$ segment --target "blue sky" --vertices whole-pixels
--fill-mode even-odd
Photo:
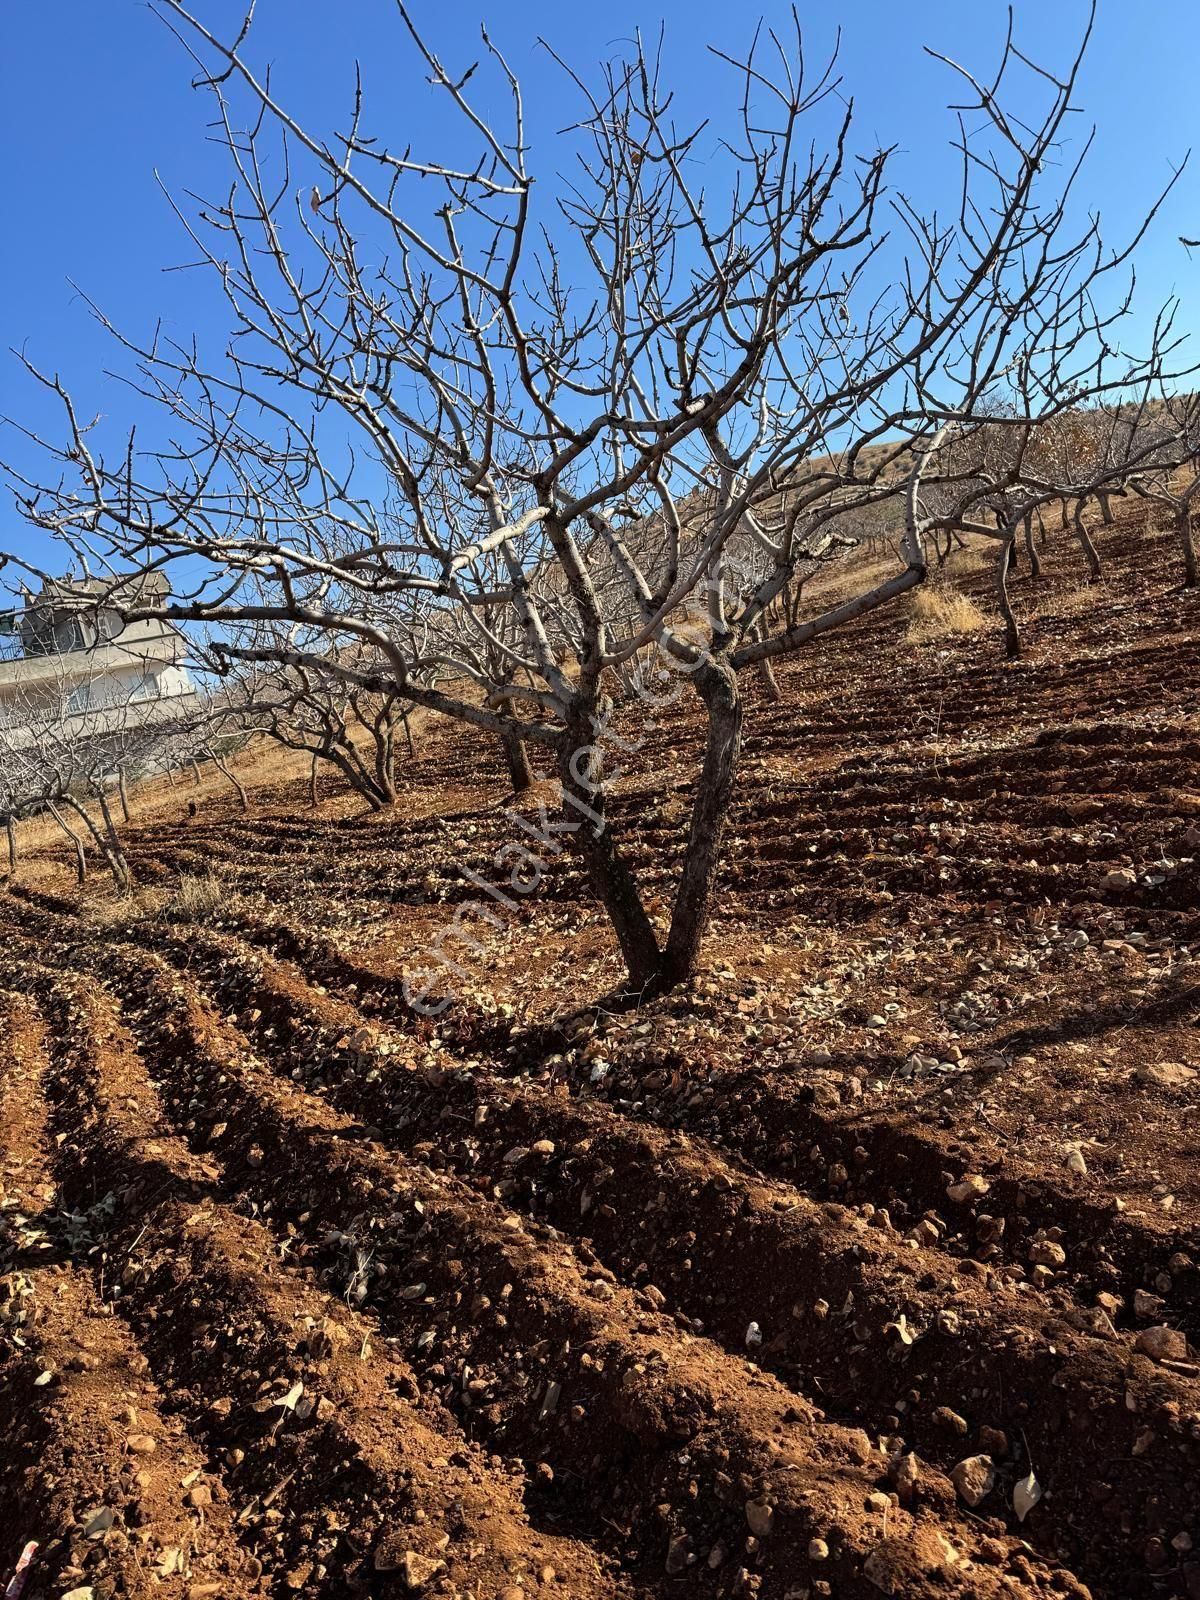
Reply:
[[[51,414],[6,352],[21,345],[37,363],[60,371],[86,410],[117,419],[132,416],[130,396],[101,374],[120,359],[67,282],[74,278],[119,324],[143,333],[160,314],[172,330],[219,342],[225,318],[197,274],[162,270],[190,259],[190,249],[157,184],[155,167],[173,192],[210,191],[221,181],[222,160],[206,134],[207,100],[190,89],[192,62],[142,0],[44,0],[2,8],[5,243],[0,270],[0,410],[42,423]],[[710,115],[714,141],[737,102],[727,69],[706,52],[708,42],[736,53],[759,15],[783,24],[788,11],[775,0],[745,7],[703,0],[606,0],[595,6],[462,0],[412,0],[414,14],[453,71],[476,59],[481,16],[525,83],[533,171],[554,174],[557,130],[575,114],[576,102],[560,70],[534,42],[541,33],[583,73],[637,27],[651,34],[665,21],[667,65],[689,115]],[[812,57],[829,49],[837,23],[843,27],[841,72],[857,106],[860,148],[897,143],[901,185],[931,200],[957,176],[945,142],[953,127],[945,105],[958,94],[946,70],[922,55],[926,42],[985,73],[995,64],[1008,9],[994,0],[825,0],[800,6]],[[1096,121],[1099,136],[1079,195],[1102,214],[1111,237],[1121,237],[1200,132],[1195,66],[1200,53],[1200,7],[1195,0],[1100,0],[1099,20],[1080,86],[1078,138]],[[372,124],[396,147],[408,136],[428,150],[446,140],[445,115],[400,45],[392,0],[261,0],[249,54],[257,64],[273,62],[280,96],[320,130],[343,125],[355,57],[364,64]],[[1188,256],[1177,236],[1200,236],[1200,150],[1139,257],[1140,302],[1151,309],[1175,290],[1191,302],[1185,320],[1200,328],[1200,251]],[[1065,65],[1087,14],[1084,0],[1015,0],[1017,38],[1028,54],[1051,65]],[[222,34],[235,30],[239,7],[228,0],[194,0],[200,13]],[[12,435],[0,439],[0,455],[28,459]],[[17,543],[6,506],[2,546]]]

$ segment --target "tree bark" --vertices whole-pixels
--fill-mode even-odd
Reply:
[[[562,788],[562,816],[574,828],[569,837],[573,848],[583,861],[593,890],[608,915],[617,936],[632,987],[645,990],[661,976],[661,954],[651,921],[643,905],[632,873],[620,853],[605,815],[605,796],[599,761],[593,753],[591,718],[581,704],[568,723],[556,762]]]
[[[675,901],[662,973],[668,987],[688,980],[694,972],[711,910],[712,897],[742,742],[743,707],[736,673],[726,661],[709,660],[692,675],[693,686],[704,702],[709,717],[705,755],[696,790],[684,863]]]
[[[1031,512],[1024,518],[1024,543],[1030,566],[1030,579],[1038,579],[1041,574],[1041,565],[1039,557],[1034,545],[1033,532],[1033,513]]]
[[[18,861],[18,855],[16,831],[16,821],[14,815],[10,812],[5,819],[8,861],[8,870],[10,877],[14,875]]]
[[[315,808],[318,803],[318,756],[315,751],[311,757],[311,764],[309,786],[309,803],[311,808]]]
[[[201,774],[199,764],[195,757],[191,757],[191,761],[194,783],[197,787],[201,785]]]
[[[239,798],[241,808],[245,813],[250,810],[248,795],[244,786],[225,762],[211,749],[207,752],[219,771],[236,790]]]
[[[1095,580],[1100,578],[1102,573],[1100,558],[1083,522],[1084,505],[1082,501],[1076,503],[1074,522],[1076,536],[1084,552],[1091,578]]]
[[[1103,491],[1098,491],[1097,496],[1101,509],[1103,523],[1106,527],[1113,525],[1113,516],[1109,494]]]
[[[1200,586],[1198,575],[1197,555],[1193,525],[1193,516],[1189,502],[1180,508],[1177,518],[1177,524],[1182,546],[1184,561],[1184,587],[1190,589]]]
[[[133,873],[117,832],[103,787],[98,784],[96,788],[96,797],[100,803],[100,814],[104,819],[104,831],[108,835],[109,857],[109,866],[118,889],[127,890],[133,888]]]
[[[67,823],[65,819],[53,804],[47,800],[47,808],[62,831],[74,847],[77,884],[82,887],[86,880],[86,856],[82,840]]]
[[[408,753],[410,759],[415,759],[415,748],[412,733],[409,715],[408,713],[403,713],[402,720],[406,738]]]
[[[775,703],[781,698],[781,692],[770,659],[764,656],[756,665],[766,699],[770,703]],[[760,641],[766,637],[766,629],[761,619],[753,628],[751,636]]]
[[[1010,531],[1001,549],[996,568],[996,581],[998,605],[1005,624],[1005,652],[1007,660],[1017,658],[1020,654],[1020,639],[1019,630],[1007,591],[1007,578],[1015,542],[1015,528]]]
[[[525,743],[514,729],[506,729],[500,737],[505,763],[514,793],[524,792],[533,786],[535,779],[529,760]]]
[[[118,784],[118,791],[124,821],[127,825],[131,821],[129,809],[126,775],[124,765],[117,768]]]

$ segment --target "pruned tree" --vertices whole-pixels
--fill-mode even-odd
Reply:
[[[219,638],[208,653],[215,664],[215,683],[208,698],[206,719],[198,735],[202,752],[216,761],[221,742],[258,735],[332,766],[375,812],[384,810],[397,800],[397,740],[408,727],[409,703],[363,648],[355,647],[326,662],[314,651],[299,650],[295,661],[285,660],[289,647],[269,623]],[[353,665],[362,678],[379,677],[382,687],[373,688],[345,677]],[[228,764],[218,760],[221,767],[247,804],[244,789]]]
[[[171,618],[225,627],[265,622],[289,631],[274,659],[292,671],[333,670],[348,684],[398,695],[485,733],[545,751],[562,791],[561,835],[580,855],[637,987],[676,983],[693,972],[708,917],[742,742],[741,676],[894,601],[926,578],[930,534],[971,524],[980,486],[967,480],[938,517],[926,514],[921,491],[943,452],[994,426],[997,391],[1012,403],[1005,425],[1028,431],[1084,402],[1162,379],[1174,339],[1168,308],[1141,360],[1116,355],[1115,330],[1130,307],[1126,267],[1141,233],[1111,248],[1094,218],[1070,224],[1087,142],[1063,159],[1083,46],[1060,74],[1029,62],[1010,34],[987,78],[945,61],[963,96],[951,126],[962,178],[949,211],[940,195],[926,210],[892,182],[892,150],[853,151],[854,123],[833,62],[811,74],[798,32],[761,31],[744,59],[727,57],[735,126],[722,141],[685,116],[661,58],[637,40],[588,81],[563,65],[579,113],[554,146],[564,176],[535,175],[520,85],[486,32],[478,72],[445,66],[399,3],[397,21],[417,66],[459,119],[461,156],[452,162],[414,149],[416,125],[369,132],[361,91],[340,136],[308,130],[252,59],[250,21],[227,43],[181,0],[156,6],[195,52],[230,164],[231,188],[184,219],[192,245],[226,295],[233,330],[227,354],[206,358],[196,341],[114,333],[134,362],[142,398],[170,419],[170,451],[104,445],[54,376],[33,373],[62,399],[66,439],[39,439],[55,470],[13,474],[22,513],[103,571],[157,567],[172,574]],[[669,927],[660,938],[607,814],[613,755],[610,685],[649,648],[696,699],[706,743]],[[831,547],[831,528],[903,493],[896,572],[808,615],[777,604]],[[763,558],[746,574],[732,556],[748,536]],[[347,640],[372,653],[378,665],[343,664]],[[348,456],[338,440],[348,428],[369,456]]]
[[[0,790],[8,817],[48,813],[71,843],[78,883],[86,881],[86,843],[89,839],[111,872],[117,890],[127,891],[134,878],[112,812],[112,795],[119,790],[121,770],[131,765],[152,763],[175,731],[171,706],[151,704],[93,669],[85,656],[83,673],[78,670],[79,657],[40,658],[45,670],[6,698],[0,721]]]
[[[1178,536],[1183,560],[1183,587],[1190,590],[1200,586],[1195,527],[1200,514],[1200,393],[1166,396],[1153,413],[1141,421],[1135,436],[1150,447],[1129,487],[1144,500],[1162,507],[1171,515]]]

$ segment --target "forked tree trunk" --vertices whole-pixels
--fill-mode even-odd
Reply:
[[[218,756],[215,751],[210,749],[208,753],[214,764],[231,785],[236,789],[239,799],[241,809],[245,812],[250,810],[248,795],[244,786],[223,759]]]
[[[604,786],[600,773],[600,757],[593,744],[589,709],[582,703],[569,721],[557,757],[557,768],[562,787],[562,818],[573,830],[566,836],[584,864],[593,891],[606,910],[617,937],[633,988],[646,989],[660,977],[661,954],[651,922],[642,904],[634,877],[619,851],[606,819]]]
[[[1020,634],[1007,589],[1007,580],[1015,543],[1016,529],[1012,528],[1001,549],[996,568],[996,581],[998,605],[1005,624],[1005,657],[1012,660],[1020,655]]]
[[[1103,491],[1098,491],[1097,496],[1101,509],[1103,525],[1112,526],[1114,521],[1109,494]]]
[[[82,840],[69,825],[53,803],[47,801],[47,808],[61,830],[71,843],[74,849],[77,884],[82,887],[86,880],[86,856]]]
[[[1041,565],[1039,557],[1034,545],[1033,532],[1033,513],[1031,512],[1024,518],[1024,543],[1030,566],[1030,578],[1037,579],[1041,574]]]
[[[1177,517],[1177,524],[1182,546],[1184,561],[1184,587],[1191,589],[1199,586],[1197,556],[1193,523],[1193,514],[1189,503],[1180,508]]]
[[[706,706],[708,722],[705,756],[696,790],[683,867],[675,901],[663,965],[663,976],[668,987],[688,980],[694,972],[711,909],[712,897],[742,742],[743,709],[737,675],[729,663],[709,659],[692,676],[693,685]]]
[[[103,784],[96,784],[96,796],[104,823],[104,832],[107,836],[107,847],[103,854],[118,890],[130,890],[133,886],[133,874],[115,826],[109,806],[109,797],[105,794]],[[101,849],[105,845],[101,839]]]
[[[1084,506],[1082,500],[1075,505],[1074,524],[1076,535],[1086,558],[1090,576],[1095,580],[1101,577],[1102,571],[1100,558],[1084,524],[1083,519]]]
[[[127,784],[125,769],[122,765],[117,770],[119,797],[124,821],[127,825],[131,821],[129,808]]]

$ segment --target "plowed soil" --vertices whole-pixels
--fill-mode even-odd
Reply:
[[[520,832],[491,751],[430,723],[392,814],[369,818],[344,794],[309,812],[300,783],[253,790],[250,813],[206,789],[191,817],[185,788],[136,804],[127,839],[140,893],[116,902],[97,884],[75,893],[59,851],[24,863],[0,906],[0,1582],[36,1540],[26,1597],[443,1595],[478,1600],[619,1597],[1200,1596],[1200,601],[1173,589],[1175,551],[1138,524],[1103,531],[1106,581],[1081,591],[1068,546],[1054,540],[1041,582],[1016,582],[1027,653],[1004,665],[994,629],[915,646],[882,617],[835,635],[784,667],[777,706],[750,684],[744,774],[703,971],[691,989],[635,1007],[616,998],[621,974],[608,928],[566,855],[500,928],[476,920],[453,1004],[432,1022],[410,1010],[402,985],[454,912],[508,878],[493,857]],[[698,729],[685,701],[653,726],[632,706],[618,725],[631,746],[613,824],[666,909],[697,763]],[[191,880],[218,886],[215,906],[179,890]],[[959,577],[987,606],[984,574]]]

